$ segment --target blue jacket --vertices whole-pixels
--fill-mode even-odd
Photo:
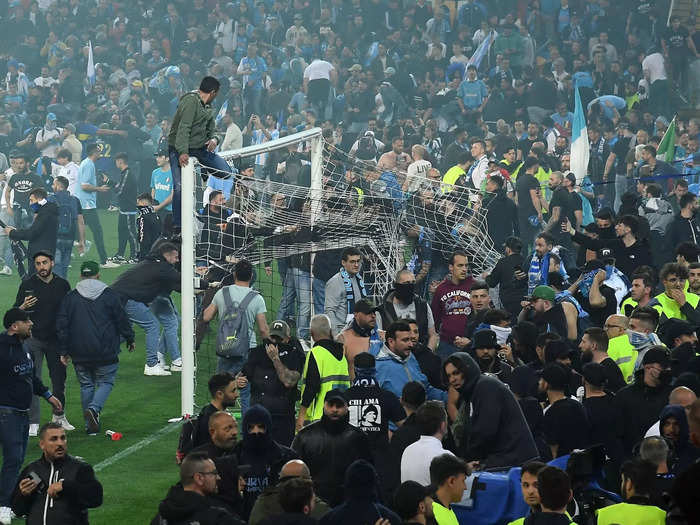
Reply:
[[[25,350],[21,340],[15,335],[9,335],[3,331],[0,335],[0,408],[5,407],[26,411],[30,408],[33,395],[40,395],[47,399],[53,395],[34,374],[34,363],[30,353]]]
[[[447,392],[433,387],[421,370],[418,362],[413,353],[403,360],[393,353],[392,353],[385,344],[381,349],[376,357],[376,378],[382,388],[390,391],[400,398],[405,384],[412,381],[420,382],[426,388],[427,399],[436,400],[447,401]]]
[[[117,363],[120,350],[120,344],[122,337],[128,343],[134,342],[134,333],[129,318],[124,310],[118,295],[105,284],[96,279],[84,279],[77,284],[75,289],[68,293],[62,301],[56,320],[60,355],[69,355],[74,363],[97,366]]]

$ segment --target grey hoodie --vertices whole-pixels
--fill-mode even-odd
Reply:
[[[83,279],[77,283],[75,289],[80,295],[86,299],[93,300],[93,301],[100,297],[103,292],[108,286],[98,279]]]

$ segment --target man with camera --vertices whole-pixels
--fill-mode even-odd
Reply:
[[[103,500],[103,489],[101,484],[96,478],[92,467],[83,461],[67,454],[67,441],[65,431],[59,423],[49,422],[41,427],[39,445],[43,454],[39,459],[26,466],[20,476],[12,497],[12,508],[17,516],[26,516],[27,523],[61,524],[68,523],[87,523],[87,509],[99,507]]]

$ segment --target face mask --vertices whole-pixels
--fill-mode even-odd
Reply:
[[[261,452],[265,450],[267,446],[269,440],[268,439],[267,433],[262,433],[252,434],[252,433],[245,436],[245,447],[255,452]]]
[[[415,288],[415,283],[398,283],[394,285],[396,296],[402,303],[407,304],[411,303],[413,300]]]

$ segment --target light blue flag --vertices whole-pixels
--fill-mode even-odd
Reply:
[[[580,184],[587,174],[590,152],[589,142],[585,117],[578,88],[575,91],[575,109],[572,130],[571,145],[570,166],[571,170],[576,176],[577,184]]]
[[[226,113],[228,108],[228,99],[226,99],[222,105],[216,117],[215,118],[215,124],[218,126],[221,121]]]

